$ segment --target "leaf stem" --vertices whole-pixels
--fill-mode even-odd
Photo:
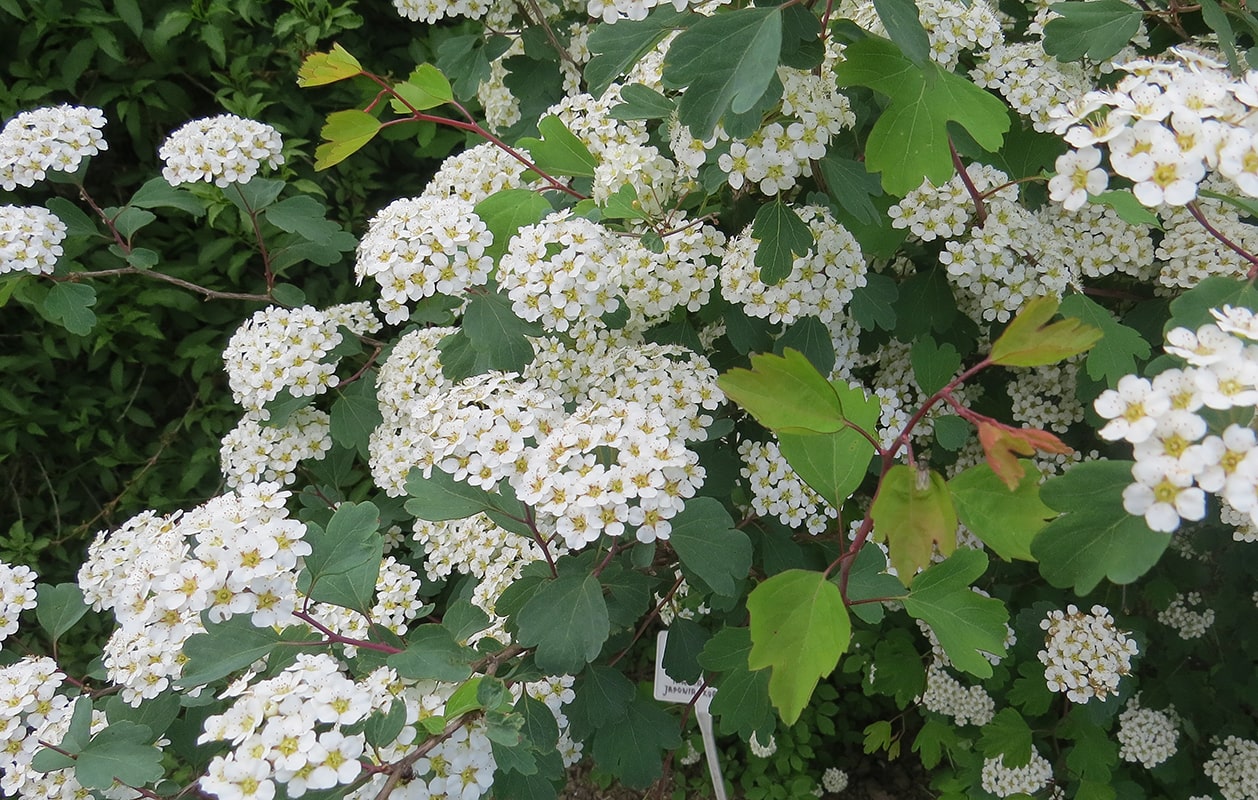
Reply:
[[[1186,207],[1192,216],[1215,238],[1227,247],[1247,261],[1251,266],[1247,273],[1247,279],[1253,281],[1258,275],[1258,258],[1234,242],[1214,227],[1205,217],[1195,200],[1188,203]]]

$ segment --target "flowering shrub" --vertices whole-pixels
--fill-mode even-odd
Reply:
[[[449,128],[476,141],[442,163],[426,186],[398,186],[356,239],[332,219],[307,182],[267,176],[295,155],[268,123],[224,113],[179,126],[158,150],[166,167],[118,207],[97,203],[89,159],[106,149],[107,109],[70,106],[23,111],[0,134],[4,189],[56,195],[40,206],[0,206],[0,295],[81,337],[96,329],[96,286],[120,276],[163,283],[239,310],[221,361],[240,423],[221,438],[222,492],[178,508],[154,508],[96,533],[73,583],[38,582],[39,564],[0,564],[0,789],[16,797],[378,798],[557,797],[569,768],[588,759],[602,776],[634,788],[691,791],[702,754],[750,797],[809,797],[846,792],[876,759],[914,758],[938,797],[1258,796],[1251,676],[1257,653],[1251,543],[1258,538],[1258,324],[1253,73],[1243,69],[1231,20],[1258,28],[1243,6],[1140,8],[1115,0],[995,8],[982,0],[802,5],[591,3],[587,4],[393,4],[410,21],[464,17],[405,78],[379,73],[340,45],[307,56],[295,80],[358,104],[329,113],[313,158],[321,170],[349,163],[377,136],[403,152]],[[170,273],[149,228],[168,210],[237,218],[256,259],[255,291],[224,291]],[[87,614],[108,631],[92,666],[63,665],[61,647]],[[668,628],[660,669],[695,691],[671,707],[651,699],[651,632]],[[299,284],[352,253],[356,282],[316,305]],[[692,734],[708,686],[717,739]]]

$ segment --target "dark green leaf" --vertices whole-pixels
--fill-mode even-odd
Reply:
[[[59,281],[49,290],[43,301],[43,311],[50,320],[62,326],[71,333],[82,336],[90,332],[96,324],[96,316],[90,308],[96,304],[96,293],[94,287],[85,283],[75,283]]]
[[[1004,708],[983,727],[978,743],[978,749],[986,758],[1001,758],[1005,767],[1015,768],[1029,764],[1032,753],[1032,732],[1023,717],[1014,708]]]
[[[738,115],[751,109],[765,93],[776,73],[782,42],[782,13],[778,7],[768,8],[747,8],[701,17],[673,41],[665,58],[663,81],[666,88],[686,89],[678,105],[679,120],[699,139],[706,139],[728,110]]]
[[[969,423],[959,416],[951,414],[938,416],[933,422],[935,439],[939,446],[951,452],[958,452],[970,438],[971,427]]]
[[[199,218],[205,214],[205,203],[189,191],[170,186],[162,177],[151,179],[141,186],[128,202],[129,206],[148,209],[159,208],[175,208],[191,214],[195,218]]]
[[[865,223],[874,223],[879,218],[879,212],[870,200],[871,196],[880,196],[882,192],[878,177],[867,172],[862,163],[833,154],[828,154],[819,162],[829,196],[852,216]]]
[[[620,93],[621,103],[612,107],[610,115],[613,119],[626,120],[666,119],[675,109],[674,102],[655,90],[642,84],[629,84],[622,87]]]
[[[1151,351],[1150,344],[1135,330],[1122,324],[1106,309],[1083,294],[1074,294],[1063,299],[1060,311],[1063,315],[1080,319],[1103,332],[1102,340],[1087,353],[1085,364],[1088,375],[1095,380],[1104,380],[1112,388],[1122,376],[1137,372],[1137,359],[1143,360],[1149,358]]]
[[[536,124],[542,139],[528,138],[520,139],[519,146],[527,150],[536,166],[545,172],[554,175],[581,177],[593,177],[597,162],[584,143],[569,131],[557,116],[547,115]]]
[[[1089,196],[1090,202],[1112,208],[1121,219],[1133,225],[1155,228],[1161,230],[1163,226],[1155,213],[1140,203],[1130,191],[1109,190],[1098,195]]]
[[[40,625],[54,642],[77,622],[86,612],[88,607],[84,602],[82,593],[76,583],[64,583],[56,586],[41,584],[37,586],[37,596],[36,617]]]
[[[910,355],[914,375],[919,387],[925,395],[929,396],[934,394],[945,386],[953,377],[961,366],[961,357],[955,347],[947,343],[939,345],[930,336],[923,336],[914,343]]]
[[[387,712],[377,709],[368,718],[364,727],[365,738],[369,746],[376,747],[387,747],[395,742],[405,727],[406,719],[406,704],[400,700],[394,700],[390,705]]]
[[[462,682],[473,674],[469,666],[476,657],[475,651],[458,644],[449,630],[437,624],[425,624],[417,627],[407,636],[407,647],[403,652],[390,655],[386,662],[397,671],[400,677],[415,680],[433,680],[451,682]]]
[[[517,622],[519,644],[535,648],[535,662],[547,675],[576,674],[597,657],[610,632],[608,611],[598,579],[588,574],[575,573],[544,582],[520,610]]]
[[[1061,15],[1049,21],[1044,28],[1044,50],[1061,61],[1076,61],[1086,57],[1095,62],[1103,62],[1118,53],[1139,31],[1143,13],[1138,7],[1130,6],[1120,0],[1092,0],[1088,2],[1068,2],[1052,4],[1051,10]]]
[[[128,241],[141,229],[157,219],[156,215],[146,210],[130,207],[124,207],[112,220],[115,228],[122,237]]]
[[[904,709],[925,691],[926,674],[921,655],[915,647],[913,637],[902,629],[893,629],[877,642],[872,665],[872,677],[869,686],[874,693],[894,698],[898,708]]]
[[[180,694],[172,690],[167,690],[153,698],[144,699],[138,707],[133,707],[124,701],[117,694],[107,699],[104,707],[108,722],[112,724],[123,721],[128,721],[148,728],[151,732],[149,741],[154,741],[163,735],[181,711]]]
[[[644,789],[660,776],[662,769],[662,752],[680,747],[681,737],[676,719],[661,708],[655,701],[637,695],[628,706],[624,720],[616,724],[600,727],[593,738],[592,754],[597,765],[621,780],[629,788]]]
[[[327,219],[327,211],[323,204],[309,196],[298,196],[285,199],[268,207],[264,213],[267,220],[281,230],[296,234],[311,242],[326,243],[335,235],[343,231],[340,225]]]
[[[683,566],[719,594],[731,597],[735,595],[737,582],[745,578],[751,565],[752,553],[751,543],[746,534],[734,528],[733,520],[720,502],[710,497],[696,497],[687,501],[681,513],[671,520],[672,527],[669,540]]]
[[[80,784],[86,788],[103,790],[111,788],[116,780],[128,786],[144,787],[164,776],[161,751],[148,742],[152,733],[148,727],[130,722],[120,722],[111,725],[97,733],[76,759],[75,776]]]
[[[362,375],[343,389],[337,391],[338,397],[332,406],[330,416],[330,433],[334,443],[347,448],[356,448],[362,457],[367,458],[369,438],[374,429],[382,423],[382,417],[376,397],[375,375],[369,372]]]
[[[878,328],[887,331],[895,330],[897,317],[895,307],[899,294],[898,285],[889,277],[875,272],[866,275],[866,285],[854,290],[852,300],[849,305],[849,312],[864,331],[872,331]]]
[[[795,210],[779,199],[763,205],[757,212],[752,225],[752,237],[757,240],[757,244],[754,262],[760,269],[759,277],[762,283],[769,285],[778,284],[792,273],[794,259],[808,253],[814,246],[814,237],[811,230],[799,217]]]
[[[704,669],[721,674],[714,682],[717,690],[709,711],[720,721],[720,732],[725,735],[737,734],[745,739],[754,732],[771,727],[774,723],[769,695],[769,670],[752,671],[748,667],[748,657],[752,647],[749,628],[725,628],[718,632],[708,641],[698,659]]]
[[[465,518],[493,507],[491,495],[482,489],[455,479],[435,466],[427,479],[418,468],[411,470],[406,481],[406,490],[411,499],[406,502],[405,509],[417,518],[430,521],[439,521]]]
[[[873,0],[874,7],[890,39],[897,45],[904,56],[919,66],[924,66],[930,57],[930,43],[927,34],[920,21],[917,6],[914,0]]]
[[[574,700],[564,708],[576,731],[580,731],[582,735],[605,725],[618,723],[626,717],[627,709],[635,694],[634,686],[621,671],[602,665],[592,665],[579,674],[573,686]]]
[[[247,666],[269,655],[281,639],[280,633],[272,628],[254,627],[248,615],[237,615],[222,622],[206,625],[206,632],[192,635],[183,646],[183,653],[188,660],[184,667],[182,677],[174,683],[178,687],[194,687],[208,684]]]
[[[530,363],[534,356],[534,350],[527,337],[543,335],[542,329],[538,325],[521,320],[513,311],[510,299],[501,293],[481,293],[473,297],[464,314],[462,330],[467,336],[474,351],[484,357],[489,369],[518,372]]]
[[[833,370],[835,363],[835,355],[832,338],[826,325],[814,316],[807,316],[798,320],[783,332],[774,345],[774,352],[781,355],[787,347],[797,350],[807,357],[820,374],[827,375]]]
[[[347,502],[337,508],[325,530],[314,524],[308,524],[306,539],[313,551],[306,556],[301,585],[312,600],[330,603],[368,613],[371,608],[383,552],[383,538],[379,532],[379,510],[374,504],[367,502],[355,504]]]
[[[851,613],[871,624],[876,624],[882,620],[885,610],[881,602],[857,602],[868,600],[899,597],[903,595],[903,586],[898,579],[887,572],[887,558],[880,549],[871,545],[865,545],[858,553],[849,574],[847,592]]]
[[[683,683],[697,683],[702,674],[702,668],[697,659],[710,637],[708,631],[692,620],[676,618],[669,627],[663,659],[663,667],[666,674],[674,680]]]
[[[506,252],[509,240],[522,226],[535,224],[553,210],[550,204],[542,195],[528,189],[506,189],[489,196],[476,205],[474,211],[486,225],[493,236],[493,244],[486,249],[486,253],[496,259]]]
[[[959,549],[944,561],[933,565],[920,574],[913,583],[912,591],[904,599],[905,609],[912,616],[928,623],[956,668],[982,678],[992,677],[992,666],[982,653],[1004,655],[1008,613],[1001,600],[981,596],[971,590],[970,584],[986,570],[988,563],[987,555],[979,550]]]
[[[912,275],[898,286],[898,296],[893,306],[896,319],[895,336],[902,341],[914,341],[920,336],[932,330],[940,334],[948,331],[957,314],[955,301],[944,271],[940,269],[930,269]]]
[[[615,80],[626,73],[669,32],[684,25],[685,16],[673,8],[670,3],[655,7],[646,18],[639,21],[621,20],[614,24],[602,23],[592,31],[588,40],[588,47],[593,55],[585,69],[585,78],[591,94],[600,99]],[[475,85],[470,91],[475,92]]]
[[[76,205],[65,198],[56,197],[48,199],[45,206],[66,225],[68,236],[97,236],[100,232],[97,223]]]

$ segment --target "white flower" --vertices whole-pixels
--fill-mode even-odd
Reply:
[[[1127,375],[1119,379],[1116,389],[1103,391],[1094,402],[1094,408],[1099,415],[1111,421],[1098,432],[1101,437],[1110,441],[1124,439],[1132,443],[1143,442],[1151,436],[1157,426],[1159,417],[1171,409],[1171,399],[1166,393],[1154,389],[1150,381],[1135,375]]]
[[[1057,159],[1055,167],[1057,175],[1049,181],[1050,199],[1060,202],[1065,210],[1072,211],[1079,209],[1087,202],[1089,195],[1097,195],[1104,191],[1108,184],[1108,174],[1102,169],[1097,168],[1101,158],[1101,151],[1092,147],[1085,147],[1078,150],[1067,152]]]
[[[1144,517],[1147,524],[1153,531],[1171,532],[1177,529],[1182,518],[1197,522],[1205,516],[1205,493],[1193,484],[1192,472],[1177,466],[1169,459],[1138,460],[1133,464],[1132,473],[1136,481],[1123,490],[1123,508],[1130,514]]]

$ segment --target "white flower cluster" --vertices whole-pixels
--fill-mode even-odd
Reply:
[[[660,216],[672,202],[678,186],[677,165],[662,155],[655,146],[632,143],[614,143],[605,148],[595,169],[592,196],[599,205],[605,205],[610,198],[626,186],[633,189],[638,205],[645,214],[652,217]]]
[[[1039,625],[1045,632],[1045,648],[1037,655],[1045,667],[1045,677],[1049,691],[1065,693],[1072,702],[1086,703],[1094,697],[1103,701],[1117,689],[1120,678],[1130,673],[1131,659],[1138,651],[1137,643],[1115,627],[1113,618],[1105,607],[1095,604],[1089,613],[1080,612],[1072,603],[1065,611],[1053,610]]]
[[[569,732],[569,720],[563,710],[563,706],[575,699],[575,693],[572,688],[575,682],[574,677],[569,675],[546,676],[539,680],[512,686],[512,695],[518,700],[522,694],[526,694],[533,699],[543,703],[555,717],[560,732],[560,736],[557,748],[563,758],[565,767],[570,767],[579,762],[584,743],[572,739]]]
[[[571,550],[579,549],[605,535],[621,536],[630,528],[638,540],[647,543],[667,538],[672,526],[668,521],[683,509],[685,499],[693,497],[706,476],[697,456],[670,433],[668,422],[659,410],[620,400],[582,404],[526,455],[526,467],[515,488],[519,499],[554,519],[555,530]]]
[[[355,273],[359,282],[370,276],[380,287],[379,306],[389,323],[401,322],[410,317],[406,302],[415,302],[439,293],[456,297],[472,286],[483,285],[488,278],[494,261],[484,252],[493,242],[493,235],[475,212],[471,202],[458,198],[419,197],[399,199],[389,204],[372,218],[357,250]]]
[[[325,393],[334,380],[337,360],[328,360],[329,353],[342,342],[341,326],[355,334],[364,335],[380,329],[380,323],[372,314],[368,303],[341,304],[322,310],[309,306],[292,309],[273,306],[256,312],[235,331],[222,355],[235,402],[250,411],[264,411],[263,406],[287,389],[295,398]]]
[[[849,776],[845,771],[835,767],[829,767],[823,772],[821,784],[825,792],[837,794],[844,791],[849,786]]]
[[[1253,800],[1258,797],[1258,742],[1229,735],[1213,752],[1210,760],[1203,765],[1203,771],[1218,787],[1225,800]]]
[[[769,734],[767,743],[763,744],[760,741],[757,733],[753,732],[748,741],[749,748],[754,756],[761,758],[767,758],[775,754],[777,750],[777,743],[773,734]]]
[[[776,284],[765,284],[761,278],[761,268],[755,264],[755,255],[761,243],[752,237],[751,225],[729,242],[722,260],[720,274],[722,296],[731,302],[741,304],[748,315],[767,319],[774,323],[790,324],[803,317],[815,316],[828,325],[851,300],[855,289],[865,286],[867,268],[859,245],[851,233],[836,220],[827,207],[805,206],[796,209],[801,219],[809,228],[815,243],[807,252],[793,259],[790,273]]]
[[[848,99],[837,88],[832,69],[837,56],[829,53],[818,74],[779,66],[778,75],[784,87],[780,107],[767,113],[765,124],[746,139],[733,138],[720,124],[706,141],[696,139],[690,129],[673,120],[669,128],[669,142],[682,179],[697,179],[705,165],[714,165],[724,174],[730,187],[736,191],[756,187],[762,194],[773,196],[789,191],[810,171],[810,162],[823,158],[832,138],[856,123]]]
[[[959,726],[968,725],[983,726],[990,722],[995,713],[994,700],[981,685],[965,686],[948,672],[937,659],[927,668],[925,692],[916,700],[928,710],[949,717]]]
[[[99,108],[63,105],[22,112],[7,122],[0,132],[0,188],[10,192],[19,186],[28,187],[45,178],[47,171],[70,173],[76,172],[84,159],[109,148],[100,131],[107,119]]]
[[[585,397],[594,402],[604,403],[616,400],[635,403],[660,412],[664,417],[671,437],[684,441],[698,441],[703,439],[714,418],[709,414],[720,406],[724,398],[717,384],[718,374],[705,357],[682,347],[647,343],[617,348],[611,351],[595,366],[597,371],[584,380],[576,395],[567,399]]]
[[[950,70],[956,66],[960,53],[977,50],[984,52],[1001,45],[1004,39],[999,12],[991,4],[982,0],[967,3],[962,0],[918,0],[917,9],[922,27],[926,30],[930,46],[930,59]],[[846,0],[838,6],[840,15],[851,19],[865,30],[886,37],[887,33],[873,5],[855,0]]]
[[[1038,367],[1013,370],[1015,376],[1006,389],[1012,402],[1011,413],[1014,420],[1029,426],[1059,433],[1067,433],[1071,425],[1084,421],[1084,408],[1077,396],[1078,375],[1081,359],[1075,358],[1061,363]]]
[[[617,20],[626,19],[636,21],[644,19],[652,8],[664,4],[657,0],[588,0],[587,10],[590,17],[600,18],[608,24],[614,24]],[[677,11],[684,11],[689,4],[697,5],[706,0],[669,0]]]
[[[1082,92],[1062,108],[1055,110],[1052,129],[1078,150],[1059,158],[1058,173],[1070,175],[1069,186],[1052,193],[1052,199],[1082,204],[1077,192],[1090,190],[1088,173],[1099,164],[1102,145],[1112,171],[1132,181],[1136,198],[1147,207],[1182,206],[1194,200],[1208,171],[1229,179],[1242,194],[1258,198],[1258,130],[1253,123],[1253,110],[1258,107],[1258,72],[1234,78],[1225,65],[1188,50],[1171,49],[1176,60],[1135,59],[1117,66],[1128,74],[1113,89]]]
[[[360,722],[377,709],[385,710],[394,702],[389,686],[398,679],[390,667],[380,667],[358,683],[343,676],[335,659],[327,654],[297,654],[296,662],[276,676],[249,686],[243,678],[224,691],[223,698],[236,698],[226,712],[206,718],[198,744],[229,740],[234,746],[230,752],[214,757],[200,781],[200,788],[222,800],[269,800],[276,795],[276,784],[283,784],[287,797],[299,797],[312,790],[323,790],[353,782],[360,775],[366,743],[364,733],[347,734],[343,729]]]
[[[978,86],[998,91],[1015,111],[1032,122],[1036,131],[1049,131],[1054,123],[1053,110],[1090,89],[1096,83],[1097,71],[1087,69],[1078,62],[1063,62],[1046,54],[1040,42],[1011,42],[997,44],[983,51],[984,60],[969,74]]]
[[[305,525],[287,518],[284,503],[288,496],[276,483],[243,484],[236,492],[219,496],[189,512],[160,517],[149,511],[138,515],[113,532],[98,534],[77,577],[86,602],[96,610],[113,610],[117,626],[105,646],[103,660],[111,681],[122,687],[121,697],[131,705],[156,696],[181,674],[183,663],[180,650],[189,637],[204,630],[202,612],[214,623],[239,614],[250,614],[254,626],[265,627],[290,622],[298,598],[297,573],[298,560],[312,551],[304,541]]]
[[[1002,798],[1017,794],[1030,795],[1042,790],[1053,779],[1053,770],[1050,762],[1033,749],[1030,762],[1017,768],[1004,765],[1003,756],[985,759],[981,773],[981,785],[984,790]]]
[[[400,16],[409,20],[431,24],[445,18],[464,17],[471,19],[480,19],[491,9],[491,3],[486,0],[427,0],[393,0],[393,6]]]
[[[1150,770],[1168,759],[1176,753],[1179,734],[1179,718],[1172,706],[1163,711],[1140,707],[1138,695],[1130,700],[1119,718],[1119,726],[1116,736],[1120,745],[1119,756],[1125,761],[1137,763]]]
[[[263,163],[273,168],[284,163],[281,137],[275,129],[263,123],[229,114],[190,121],[169,135],[159,150],[159,156],[164,164],[163,177],[172,186],[203,181],[215,183],[219,187],[247,183],[255,177]]]
[[[0,209],[0,274],[23,271],[36,275],[51,274],[63,251],[61,244],[67,234],[67,227],[60,218],[44,208],[3,205]]]
[[[744,439],[737,448],[743,464],[740,473],[747,482],[752,496],[752,510],[761,517],[773,516],[789,528],[803,526],[814,535],[823,533],[829,525],[829,520],[838,518],[838,511],[806,484],[781,454],[779,446],[775,441],[759,442]]]
[[[28,656],[0,668],[0,791],[10,797],[46,798],[50,800],[82,800],[90,794],[78,782],[72,769],[40,771],[32,767],[33,756],[44,749],[44,742],[58,743],[62,741],[69,727],[73,707],[70,697],[58,693],[65,677],[52,658]],[[103,726],[103,720],[92,729]]]
[[[1187,209],[1178,207],[1161,210],[1165,231],[1156,249],[1156,258],[1162,263],[1156,277],[1161,292],[1194,287],[1205,278],[1216,275],[1228,277],[1245,274],[1251,265],[1245,259],[1205,229]],[[1235,207],[1213,198],[1199,196],[1195,202],[1203,215],[1217,232],[1248,252],[1258,251],[1258,227],[1242,221],[1242,215]],[[1227,192],[1226,182],[1216,178],[1207,178],[1200,188]]]
[[[1158,622],[1174,629],[1183,640],[1190,640],[1202,637],[1215,621],[1215,611],[1211,608],[1198,609],[1202,604],[1202,595],[1198,592],[1178,593],[1167,608],[1159,612],[1157,616]]]
[[[0,561],[0,642],[19,629],[18,619],[21,612],[35,607],[37,600],[35,585],[37,576],[30,567],[23,565],[10,565]]]
[[[445,159],[423,190],[421,198],[440,199],[455,197],[473,205],[501,190],[521,187],[525,168],[521,162],[492,142],[483,142]]]
[[[424,605],[419,596],[421,582],[415,570],[391,556],[382,558],[374,589],[374,603],[368,615],[340,606],[323,603],[312,603],[308,609],[325,627],[342,636],[355,639],[366,639],[374,630],[385,629],[399,636],[405,635],[411,622]],[[356,651],[356,645],[345,644],[344,649],[348,655]]]
[[[321,460],[332,447],[330,432],[330,418],[327,413],[310,407],[305,407],[294,411],[284,426],[268,426],[261,411],[249,411],[236,427],[224,437],[220,450],[221,469],[228,488],[235,488],[243,483],[266,481],[290,484],[294,481],[296,469],[300,461],[308,459]]]
[[[1258,328],[1254,314],[1245,308],[1212,309],[1216,322],[1199,327],[1196,332],[1177,327],[1166,334],[1166,352],[1187,361],[1188,368],[1164,370],[1151,381],[1134,375],[1123,376],[1114,389],[1103,392],[1093,404],[1099,414],[1109,421],[1098,433],[1109,441],[1124,440],[1132,444],[1135,461],[1131,470],[1135,482],[1123,490],[1124,507],[1130,514],[1143,516],[1151,529],[1168,532],[1178,529],[1181,519],[1200,520],[1205,516],[1205,492],[1218,493],[1233,509],[1258,521],[1258,455],[1254,430],[1233,424],[1220,432],[1212,432],[1200,409],[1248,409],[1258,405]]]

